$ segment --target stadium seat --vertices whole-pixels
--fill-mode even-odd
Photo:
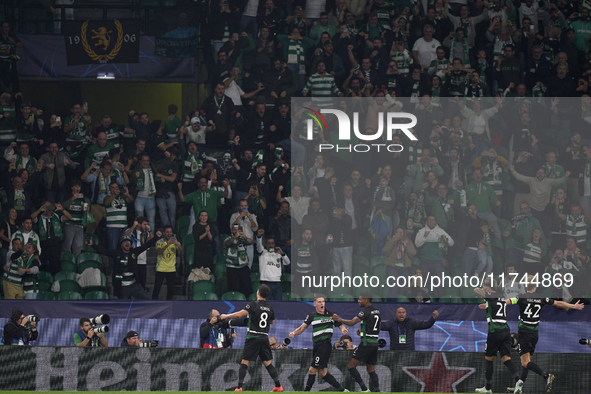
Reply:
[[[376,276],[380,278],[385,278],[386,276],[386,266],[383,264],[378,265],[372,266],[372,268],[371,272],[373,276]]]
[[[253,293],[257,294],[256,293],[259,288],[260,288],[261,284],[259,281],[252,281],[252,285]]]
[[[210,300],[214,301],[219,299],[216,293],[214,292],[199,292],[195,293],[195,291],[192,296],[192,300],[201,301],[206,300]]]
[[[441,303],[451,303],[458,304],[463,303],[463,299],[461,298],[449,295],[439,298],[438,302]]]
[[[37,300],[55,300],[55,298],[54,294],[50,291],[46,291],[40,290],[37,295]]]
[[[107,282],[105,274],[101,272],[100,275],[101,280],[101,284],[99,285],[94,285],[82,287],[82,293],[85,294],[89,292],[98,291],[106,292],[107,290],[106,285],[107,287]]]
[[[250,276],[252,281],[260,281],[260,273],[258,272],[251,271],[251,272]]]
[[[224,278],[226,277],[227,267],[225,264],[216,264],[214,267],[214,274],[217,280],[218,279]]]
[[[281,282],[282,292],[291,292],[291,282],[287,282],[283,281]],[[253,289],[254,291],[254,286]]]
[[[59,271],[55,276],[55,281],[60,281],[66,279],[77,281],[77,274],[76,272],[68,271]]]
[[[230,292],[226,292],[221,296],[221,300],[226,301],[246,301],[247,299],[244,294],[243,294],[239,292],[229,291]]]
[[[257,296],[256,293],[252,293],[249,297],[248,300],[251,301],[255,301],[257,300]]]
[[[67,279],[63,280],[60,280],[59,283],[60,288],[60,292],[79,292],[80,288],[79,283],[78,285],[77,281],[72,280]]]
[[[88,260],[78,264],[77,271],[79,273],[83,273],[86,269],[90,268],[94,268],[99,269],[102,273],[102,266],[103,268],[102,262],[92,260]]]
[[[226,265],[226,255],[222,253],[218,254],[217,253],[214,257],[214,263],[215,265],[222,264]]]
[[[301,297],[298,295],[294,293],[289,292],[285,292],[283,293],[282,294],[282,300],[285,301],[301,301]]]
[[[77,264],[80,264],[87,261],[97,261],[102,263],[102,259],[101,255],[95,252],[83,252],[78,256],[77,260]]]
[[[314,293],[310,292],[307,292],[309,293],[305,293],[302,297],[302,300],[305,301],[312,301],[314,297]]]
[[[75,262],[63,261],[62,260],[60,264],[61,270],[61,271],[74,272],[78,271],[77,270],[77,266]]]
[[[192,285],[192,290],[193,294],[200,293],[210,292],[211,293],[215,293],[216,287],[214,283],[208,280],[201,280],[194,282]]]
[[[76,263],[76,257],[71,253],[66,251],[62,251],[60,255],[60,261],[65,261],[69,262]]]
[[[93,291],[85,293],[84,298],[84,299],[89,300],[102,300],[109,299],[109,297],[107,293],[103,291]]]
[[[183,237],[181,242],[182,242],[183,247],[186,247],[191,244],[195,244],[195,240],[192,234],[188,234]]]
[[[40,280],[42,281],[38,281],[38,290],[43,291],[50,291],[51,289],[52,282],[44,281],[46,280]]]
[[[63,291],[58,294],[58,300],[79,300],[83,299],[82,295],[78,292],[74,291]]]
[[[284,282],[292,282],[292,275],[288,273],[285,273],[281,275],[281,281]]]
[[[40,270],[37,275],[37,279],[40,281],[46,281],[51,283],[53,282],[53,278],[51,274],[45,271]]]
[[[373,270],[373,267],[380,265],[384,265],[386,260],[386,256],[375,256],[371,259],[370,264],[370,268],[371,266]]]
[[[186,228],[188,229],[189,228],[190,220],[190,216],[188,215],[184,216],[182,216],[178,218],[177,223],[177,232],[180,233],[181,233],[181,229]]]

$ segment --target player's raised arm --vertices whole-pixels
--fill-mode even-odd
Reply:
[[[556,307],[567,310],[567,311],[571,309],[581,310],[584,308],[584,304],[580,303],[580,301],[578,301],[574,304],[568,303],[561,301],[554,301],[553,305]]]
[[[308,327],[309,325],[305,323],[301,323],[303,324],[293,331],[289,333],[289,337],[292,338],[303,333]]]
[[[351,327],[360,322],[361,322],[361,319],[357,316],[356,316],[351,320],[347,320],[340,318],[337,314],[333,314],[332,319],[343,324]]]
[[[241,318],[247,315],[248,313],[249,312],[244,309],[230,314],[222,314],[220,315],[220,319],[224,320],[227,319],[236,319]]]

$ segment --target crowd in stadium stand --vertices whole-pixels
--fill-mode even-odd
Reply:
[[[91,297],[105,290],[105,274],[121,286],[136,281],[146,288],[146,256],[140,256],[132,268],[98,264],[87,239],[116,250],[123,236],[129,236],[134,248],[146,242],[156,229],[166,231],[158,251],[158,281],[190,280],[193,299],[252,296],[259,283],[270,284],[273,299],[289,299],[290,279],[317,272],[423,275],[443,269],[455,274],[480,275],[495,268],[501,272],[574,274],[576,291],[547,287],[548,296],[567,299],[586,293],[589,286],[588,227],[591,220],[591,29],[589,1],[508,1],[456,0],[412,1],[370,0],[246,1],[212,0],[202,36],[212,62],[209,84],[211,95],[192,113],[179,113],[177,105],[167,103],[169,117],[158,121],[130,103],[128,120],[117,125],[109,115],[95,114],[77,101],[66,114],[43,113],[44,103],[20,94],[16,77],[8,74],[18,40],[3,23],[0,40],[3,92],[0,98],[0,146],[3,155],[1,240],[5,298],[54,298],[48,285],[59,280],[61,293],[81,291],[67,285],[90,267],[103,271],[98,284],[90,274],[82,278]],[[433,127],[413,130],[418,142],[396,134],[392,142],[404,145],[403,152],[354,157],[348,161],[331,153],[318,153],[318,143],[330,141],[332,136],[318,132],[311,141],[292,131],[292,109],[291,98],[310,98],[315,105],[348,106],[340,98],[373,97],[382,109],[394,108],[406,99],[404,109],[431,120]],[[424,303],[438,297],[422,286],[409,286],[380,296]],[[506,297],[523,292],[523,286],[505,287]],[[174,263],[178,242],[184,247],[184,256]],[[360,106],[366,114],[376,108]],[[457,293],[458,299],[475,296]]]

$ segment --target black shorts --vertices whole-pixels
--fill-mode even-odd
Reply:
[[[316,369],[322,369],[327,368],[328,361],[330,357],[332,349],[331,343],[326,341],[313,345],[313,360],[310,366]]]
[[[535,350],[535,347],[538,341],[538,331],[534,330],[518,330],[518,342],[520,346],[520,355],[528,353],[533,354]]]
[[[269,344],[269,340],[267,336],[263,336],[255,338],[247,339],[244,346],[242,360],[256,361],[259,356],[262,361],[269,361],[273,359],[271,348]]]
[[[496,356],[497,351],[501,356],[510,356],[512,340],[510,331],[500,331],[492,333],[488,332],[485,350],[485,357],[492,357]]]
[[[378,349],[377,343],[375,346],[360,345],[354,350],[352,358],[361,362],[365,362],[368,365],[376,365],[377,361]]]

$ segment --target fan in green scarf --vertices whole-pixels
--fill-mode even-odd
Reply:
[[[141,158],[141,165],[139,169],[135,174],[137,179],[136,188],[137,192],[147,192],[149,198],[156,194],[156,188],[154,178],[154,172],[150,164],[149,156],[144,154]]]

